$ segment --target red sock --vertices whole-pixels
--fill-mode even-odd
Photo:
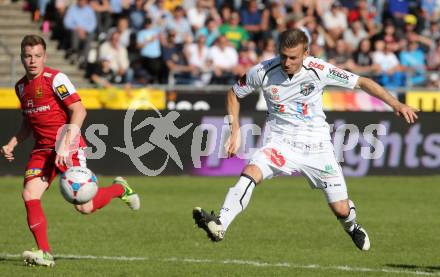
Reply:
[[[107,205],[113,198],[120,197],[125,191],[124,187],[122,185],[118,184],[114,184],[108,187],[99,188],[97,193],[96,195],[92,200],[93,205],[93,209],[92,212],[94,212],[98,209],[100,209]]]
[[[32,199],[34,200],[25,201],[25,205],[27,212],[27,220],[30,231],[32,232],[37,244],[38,248],[44,251],[50,252],[50,248],[48,242],[46,217],[45,216],[39,199]]]

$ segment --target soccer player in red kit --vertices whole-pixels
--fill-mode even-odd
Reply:
[[[36,35],[26,35],[21,42],[21,60],[26,72],[25,76],[16,83],[15,90],[21,104],[23,119],[19,130],[1,150],[2,155],[9,161],[14,160],[13,149],[32,134],[36,142],[25,170],[24,187],[22,195],[26,208],[28,225],[36,241],[38,248],[31,251],[24,251],[23,256],[28,265],[54,266],[54,261],[48,241],[47,232],[47,222],[40,201],[41,197],[58,173],[63,172],[70,166],[81,166],[86,167],[86,160],[84,151],[86,144],[79,131],[86,116],[86,111],[76,90],[66,75],[54,69],[45,66],[46,56],[46,45],[44,39]],[[119,197],[133,210],[139,209],[140,205],[139,197],[128,185],[122,177],[116,177],[111,186],[99,188],[95,197],[87,203],[74,206],[78,211],[84,214],[92,213],[108,204],[114,198]],[[74,139],[79,139],[78,147],[68,151]],[[57,133],[61,134],[58,142]],[[66,132],[60,132],[64,127]]]

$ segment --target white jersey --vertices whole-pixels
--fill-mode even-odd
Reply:
[[[357,82],[359,76],[336,67],[320,59],[313,57],[308,57],[304,59],[301,71],[290,78],[282,69],[280,62],[280,56],[274,58],[260,63],[254,66],[232,87],[237,97],[242,98],[255,91],[262,90],[268,107],[267,124],[271,131],[283,133],[288,136],[293,140],[314,142],[319,141],[330,141],[330,135],[329,125],[325,120],[326,117],[323,110],[322,95],[324,87],[330,85],[343,87],[353,89]]]

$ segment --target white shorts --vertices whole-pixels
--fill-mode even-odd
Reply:
[[[306,143],[291,140],[279,134],[273,134],[268,136],[262,148],[255,152],[250,160],[249,164],[255,165],[262,171],[263,179],[268,179],[281,174],[290,175],[295,172],[299,172],[306,177],[312,189],[322,189],[329,204],[342,200],[348,199],[347,189],[344,177],[340,166],[336,159],[331,142]]]

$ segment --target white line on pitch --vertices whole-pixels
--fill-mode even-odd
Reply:
[[[440,273],[434,272],[399,270],[383,268],[371,268],[343,266],[323,266],[316,264],[302,265],[285,262],[281,263],[275,263],[263,262],[248,260],[219,260],[207,259],[185,258],[170,257],[170,258],[139,257],[121,256],[103,256],[83,255],[59,254],[54,257],[60,259],[87,260],[102,260],[125,261],[137,261],[141,260],[146,261],[172,262],[179,263],[201,263],[224,264],[230,264],[245,265],[259,267],[281,267],[297,269],[332,270],[354,272],[376,272],[400,274],[406,274],[424,276],[440,276]],[[19,258],[22,256],[17,254],[0,253],[0,258]]]

